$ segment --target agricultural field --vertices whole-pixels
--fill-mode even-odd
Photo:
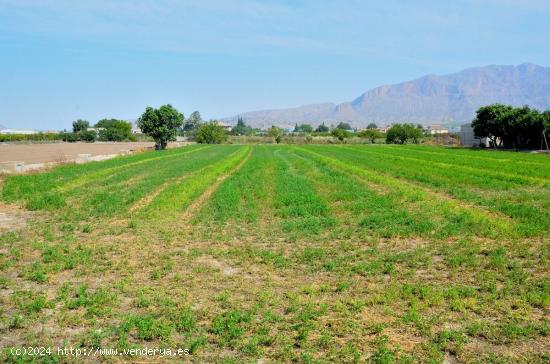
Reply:
[[[43,173],[3,177],[0,206],[18,206],[29,215],[26,227],[0,231],[0,349],[0,362],[33,359],[12,354],[9,348],[25,346],[71,346],[77,348],[187,348],[191,354],[183,359],[193,362],[292,362],[315,363],[348,362],[396,363],[548,363],[550,359],[550,158],[544,155],[420,146],[362,145],[197,145],[157,152],[149,152],[81,165],[65,165]],[[129,358],[111,357],[63,357],[53,353],[50,362],[118,362]]]
[[[119,154],[133,150],[141,150],[154,148],[154,142],[108,142],[86,143],[63,143],[0,143],[0,162],[20,161],[27,164],[56,162],[54,163],[62,163],[75,160],[79,154],[89,154],[93,156]]]

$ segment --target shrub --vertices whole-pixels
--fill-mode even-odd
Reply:
[[[376,140],[376,139],[383,138],[384,134],[381,132],[375,129],[371,128],[367,128],[367,129],[360,131],[358,134],[359,137],[365,138],[370,140],[372,144],[374,144]]]
[[[391,127],[387,132],[386,137],[386,142],[390,144],[404,144],[408,142],[418,143],[422,137],[423,133],[422,129],[412,124],[403,123],[405,124],[396,124]]]
[[[112,119],[102,119],[96,123],[95,127],[100,128],[99,135],[99,139],[103,141],[117,141],[132,140],[132,135],[131,130],[132,128],[130,123],[122,120]]]
[[[351,133],[341,128],[336,128],[331,132],[332,136],[336,137],[339,141],[343,142],[345,139],[350,137],[351,135]]]
[[[66,133],[62,133],[62,141],[72,143],[78,141],[78,135],[77,133],[69,132],[64,132]]]
[[[273,126],[269,129],[268,134],[268,136],[272,137],[278,145],[281,142],[283,134],[283,130],[275,126]]]
[[[27,141],[50,141],[63,140],[64,133],[38,133],[34,134],[0,134],[0,142],[6,142]]]
[[[212,121],[201,125],[198,129],[196,135],[196,142],[204,144],[221,144],[227,140],[227,133],[224,128],[218,125],[216,121]]]
[[[88,142],[94,142],[97,138],[97,132],[94,130],[83,130],[78,133],[78,138],[83,141]]]

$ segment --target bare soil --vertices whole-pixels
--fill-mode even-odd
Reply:
[[[0,203],[0,233],[20,229],[25,227],[30,216],[30,212],[24,210],[15,205],[11,205]]]
[[[98,142],[94,143],[58,143],[36,144],[20,144],[0,143],[0,162],[16,161],[20,161],[26,164],[55,162],[60,163],[67,162],[75,159],[78,154],[91,154],[92,156],[101,155],[119,154],[124,151],[136,151],[154,147],[154,142]],[[169,143],[169,148],[179,146],[181,143]]]

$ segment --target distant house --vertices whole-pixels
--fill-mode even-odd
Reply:
[[[223,128],[227,131],[230,131],[231,130],[233,126],[229,124],[219,121],[216,122],[217,125],[222,127]]]
[[[383,133],[387,133],[387,132],[391,127],[391,125],[383,127],[381,127],[377,128],[377,130]]]
[[[445,134],[449,134],[449,129],[440,125],[436,124],[432,125],[430,125],[425,128],[424,130],[425,134],[430,135],[436,135]]]
[[[101,132],[99,131],[106,129],[104,128],[98,128],[91,127],[87,128],[87,131],[95,131],[97,133]]]
[[[491,147],[489,139],[485,137],[481,138],[475,136],[473,129],[470,123],[461,125],[460,130],[460,143],[462,146],[477,147]]]
[[[28,129],[2,129],[1,131],[0,129],[0,134],[25,134],[29,135],[32,134],[36,134],[40,133],[36,130]]]
[[[131,130],[132,134],[143,134],[142,130],[138,127],[138,121],[136,120],[128,120],[128,121],[131,125],[132,126]]]

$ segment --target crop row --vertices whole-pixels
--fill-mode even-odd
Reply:
[[[260,146],[249,147],[225,145],[212,147],[198,146],[157,153],[151,152],[104,162],[61,167],[46,173],[6,178],[2,197],[8,201],[23,201],[29,209],[60,210],[59,216],[72,220],[114,216],[136,220],[161,220],[183,213],[188,206],[221,176],[227,176],[197,210],[196,222],[224,226],[234,223],[256,223],[264,227],[278,224],[282,233],[303,234],[320,234],[324,231],[340,231],[343,236],[352,232],[390,236],[414,235],[436,237],[472,234],[491,237],[504,236],[535,236],[547,233],[550,228],[550,193],[546,166],[541,159],[528,160],[515,154],[470,152],[475,158],[467,159],[466,152],[433,148],[372,146],[308,146],[296,147]],[[540,168],[521,173],[521,165],[529,162],[542,164]],[[235,168],[251,153],[240,168]]]

